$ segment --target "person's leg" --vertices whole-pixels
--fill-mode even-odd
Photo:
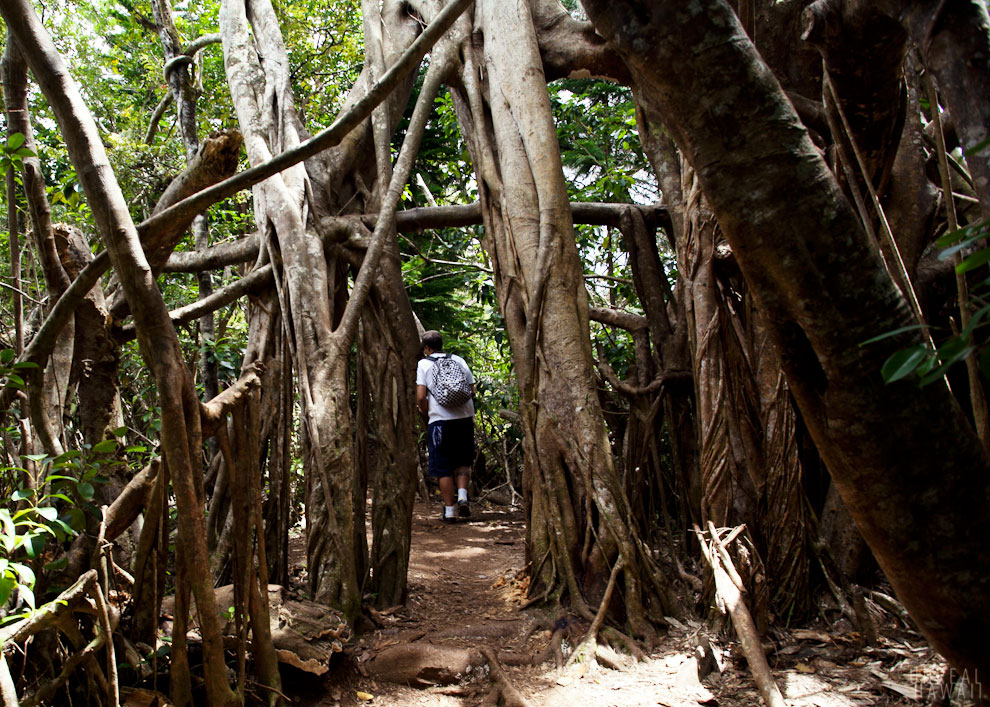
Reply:
[[[470,468],[469,466],[461,466],[455,469],[455,480],[457,488],[457,509],[458,515],[462,518],[469,518],[471,514],[467,492]]]
[[[443,519],[450,521],[455,520],[455,506],[456,500],[454,479],[444,452],[445,437],[442,422],[438,421],[428,425],[427,443],[429,458],[429,475],[437,479],[444,506]]]
[[[461,466],[455,469],[454,474],[455,483],[458,490],[462,489],[467,490],[469,483],[470,466]]]
[[[447,507],[453,507],[456,501],[455,490],[455,482],[454,477],[449,476],[438,477],[438,483],[441,493],[444,505]]]

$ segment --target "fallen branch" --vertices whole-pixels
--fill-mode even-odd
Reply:
[[[897,599],[888,595],[872,589],[869,593],[872,600],[877,604],[901,620],[905,626],[916,628],[916,625],[910,617],[908,613]]]
[[[712,569],[715,578],[716,594],[729,612],[743,651],[763,700],[767,707],[787,707],[771,673],[755,625],[736,582],[739,577],[716,533],[712,531],[711,544],[706,541],[703,533],[695,525],[695,530],[702,548],[702,554]]]
[[[96,569],[91,569],[81,576],[74,584],[64,591],[53,601],[43,606],[27,618],[0,628],[0,643],[6,653],[14,644],[21,643],[29,637],[57,624],[65,616],[84,605],[88,606],[87,596],[98,581]]]

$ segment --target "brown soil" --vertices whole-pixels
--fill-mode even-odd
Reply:
[[[416,504],[409,578],[409,599],[406,605],[371,614],[375,624],[352,640],[338,666],[321,682],[297,671],[284,673],[285,690],[301,705],[316,707],[363,705],[456,707],[481,704],[492,689],[487,675],[466,676],[460,684],[419,689],[369,678],[364,666],[381,648],[407,642],[459,647],[489,647],[501,652],[537,654],[545,648],[551,632],[537,630],[527,642],[523,640],[534,621],[552,622],[561,617],[532,609],[520,610],[528,589],[523,574],[524,519],[520,511],[497,507],[477,508],[469,523],[440,524],[437,504]],[[553,659],[538,666],[503,666],[510,680],[531,704],[565,707],[648,705],[691,706],[702,704],[732,707],[762,704],[737,644],[698,620],[673,621],[670,630],[642,662],[616,655],[621,671],[602,667],[558,669]],[[918,634],[878,608],[871,606],[881,625],[879,646],[870,647],[841,620],[828,626],[773,632],[764,640],[773,674],[789,705],[828,707],[930,704],[945,666]],[[697,681],[697,645],[708,643],[717,666],[702,682]],[[583,636],[587,626],[576,623],[568,649]],[[957,696],[952,705],[971,704]]]

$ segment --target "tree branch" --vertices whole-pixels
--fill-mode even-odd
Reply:
[[[264,162],[185,199],[139,224],[139,231],[152,236],[176,219],[191,219],[210,205],[263,181],[267,178],[339,144],[350,132],[365,120],[379,103],[386,99],[438,39],[473,0],[457,0],[444,8],[391,67],[348,112],[337,118],[332,125],[290,150],[283,152]]]
[[[188,323],[217,310],[244,295],[265,286],[273,280],[273,265],[269,264],[257,269],[245,276],[204,298],[169,312],[169,316],[174,326]],[[137,335],[133,323],[119,328],[114,333],[114,338],[119,344],[132,340]]]
[[[197,272],[207,269],[214,269],[255,260],[259,250],[257,233],[239,240],[218,245],[202,251],[172,253],[162,272]],[[434,207],[419,207],[397,211],[395,215],[395,226],[399,233],[416,233],[431,229],[458,228],[482,224],[481,208],[479,202],[467,205],[453,205]],[[657,205],[648,206],[620,203],[570,202],[574,224],[619,226],[624,213],[631,209],[639,212],[647,225],[666,227],[669,222],[669,214],[665,206]],[[322,235],[332,231],[332,237],[324,236],[325,240],[339,240],[342,232],[341,224],[357,218],[366,229],[374,230],[378,214],[365,214],[359,217],[337,217],[323,219],[318,230]],[[358,241],[351,239],[351,244],[357,245]]]
[[[629,331],[632,331],[649,328],[649,320],[644,316],[635,314],[621,310],[609,308],[593,307],[589,307],[589,316],[591,320]]]

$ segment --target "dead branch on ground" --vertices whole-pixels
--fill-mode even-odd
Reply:
[[[710,544],[706,539],[704,533],[695,525],[695,530],[705,559],[713,570],[719,607],[724,612],[728,610],[740,641],[742,649],[764,702],[769,707],[786,707],[783,697],[772,676],[753,619],[742,597],[742,583],[713,525],[709,522]]]

